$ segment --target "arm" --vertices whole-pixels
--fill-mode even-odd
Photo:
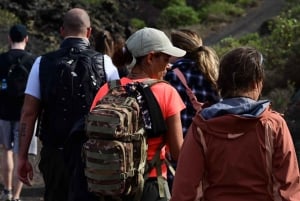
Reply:
[[[32,137],[33,135],[35,122],[38,116],[40,109],[40,100],[30,95],[26,94],[22,110],[21,118],[20,123],[20,132],[19,137],[20,139],[18,159],[18,175],[20,180],[24,183],[28,185],[31,185],[29,181],[33,179],[33,172],[32,165],[29,163],[28,158],[28,151]]]
[[[166,121],[168,129],[166,137],[166,141],[170,150],[171,155],[174,160],[177,160],[179,155],[179,154],[183,141],[182,127],[181,124],[180,113],[178,113],[176,114],[171,116],[166,119]]]
[[[198,191],[199,185],[203,178],[204,168],[204,155],[203,150],[201,144],[199,135],[197,131],[197,127],[192,123],[185,138],[182,148],[180,153],[173,185],[172,192],[172,196],[171,201],[192,201],[196,200],[196,197],[200,195]]]
[[[278,183],[278,190],[274,193],[279,193],[279,195],[283,201],[295,201],[300,200],[300,182],[299,169],[297,159],[293,142],[288,128],[284,120],[282,120],[282,123],[278,123],[280,127],[278,134],[275,140],[274,152],[273,159],[273,173],[275,178],[274,182]]]

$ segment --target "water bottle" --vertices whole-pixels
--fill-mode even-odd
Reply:
[[[3,78],[1,84],[1,90],[6,90],[7,88],[7,82],[5,78]]]

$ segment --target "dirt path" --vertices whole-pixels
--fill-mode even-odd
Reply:
[[[207,37],[204,39],[205,45],[212,45],[224,38],[229,36],[236,37],[240,37],[248,33],[256,32],[262,24],[265,21],[274,17],[278,15],[285,4],[285,0],[263,0],[263,1],[260,7],[254,8],[249,10],[247,14],[243,17],[238,18],[238,19],[218,32],[211,34]]]

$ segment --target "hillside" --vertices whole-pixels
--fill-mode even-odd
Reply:
[[[159,9],[152,6],[149,1],[144,0],[135,1],[131,0],[123,1],[105,1],[108,2],[119,2],[117,3],[106,3],[92,6],[82,3],[78,0],[66,1],[29,0],[25,1],[19,0],[1,0],[0,4],[0,8],[11,12],[21,19],[23,23],[27,25],[30,33],[30,41],[26,49],[38,55],[42,54],[58,47],[61,39],[59,35],[59,27],[64,13],[71,7],[83,7],[89,12],[92,22],[92,26],[94,30],[106,28],[114,32],[120,33],[126,37],[128,31],[134,31],[128,25],[130,18],[134,17],[139,18],[144,20],[148,26],[155,26],[156,22],[160,13]],[[227,36],[240,36],[248,32],[256,31],[263,22],[278,13],[283,4],[284,0],[262,0],[262,5],[257,8],[253,8],[249,9],[246,15],[237,19],[230,25],[223,23],[214,26],[213,29],[206,28],[205,25],[198,24],[189,28],[199,31],[201,35],[205,38],[205,42],[210,45]],[[0,25],[0,46],[7,46],[7,36],[8,26]]]

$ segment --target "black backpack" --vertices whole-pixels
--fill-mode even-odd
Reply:
[[[57,140],[53,134],[54,133],[60,136],[61,142],[66,140],[73,133],[84,130],[84,124],[79,123],[88,112],[91,104],[100,86],[101,86],[106,82],[106,78],[104,68],[104,60],[103,55],[90,49],[86,49],[82,50],[74,47],[75,48],[67,48],[44,55],[41,59],[39,72],[41,87],[42,106],[44,109],[41,116],[40,134],[49,137],[57,142]]]
[[[19,97],[24,95],[24,93],[26,86],[29,73],[29,71],[24,65],[26,61],[32,57],[31,54],[26,54],[16,59],[10,58],[11,62],[11,64],[8,70],[6,83],[7,81],[7,92],[10,96]]]

